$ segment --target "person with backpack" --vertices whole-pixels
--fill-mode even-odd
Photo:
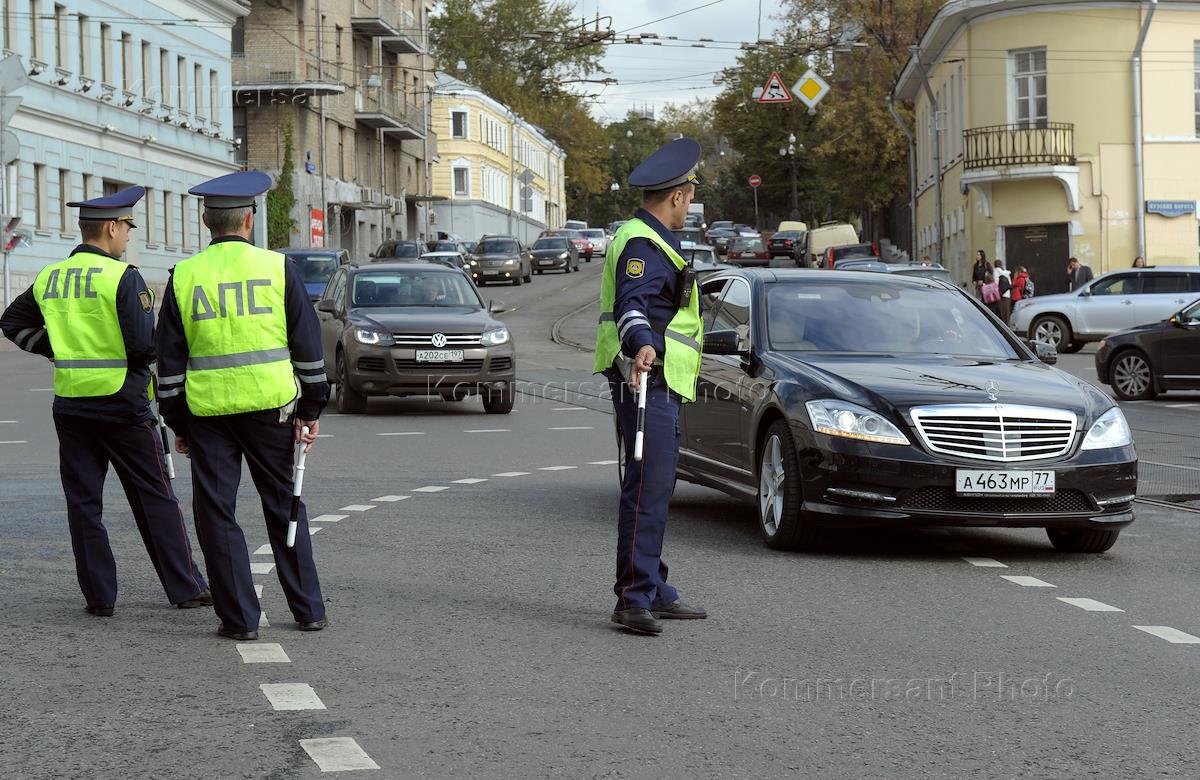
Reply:
[[[1000,292],[999,315],[1006,324],[1009,320],[1012,304],[1012,291],[1011,274],[1005,267],[1003,259],[997,258],[994,262],[993,272]]]
[[[998,285],[992,272],[987,272],[980,287],[981,297],[986,307],[999,317],[1001,314],[1000,303],[1001,297]]]
[[[1011,295],[1013,303],[1028,298],[1032,298],[1034,294],[1034,283],[1025,266],[1017,266],[1011,284]]]

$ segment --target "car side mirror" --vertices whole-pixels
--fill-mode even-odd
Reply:
[[[377,253],[373,251],[368,254],[369,258],[373,259],[377,257]]]
[[[317,304],[317,310],[321,312],[331,313],[332,314],[336,313],[336,301],[332,299],[322,299]]]
[[[723,355],[736,355],[743,354],[748,351],[741,348],[741,337],[736,330],[728,329],[715,331],[705,334],[702,351],[704,354]]]
[[[491,314],[497,314],[507,312],[507,307],[502,301],[493,300],[488,303],[487,311]]]
[[[1090,288],[1084,288],[1079,292],[1080,297],[1091,297],[1092,293],[1090,292]]]
[[[1048,365],[1053,365],[1057,363],[1057,351],[1054,345],[1050,343],[1030,339],[1027,343],[1040,361]]]

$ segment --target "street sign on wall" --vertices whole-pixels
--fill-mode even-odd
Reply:
[[[324,247],[325,230],[324,227],[324,210],[314,208],[310,210],[310,246],[314,248],[320,248]]]

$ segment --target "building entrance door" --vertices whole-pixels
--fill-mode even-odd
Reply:
[[[1005,268],[1014,272],[1017,265],[1022,265],[1027,269],[1034,281],[1037,296],[1066,292],[1066,266],[1070,251],[1068,225],[1063,223],[1045,225],[1005,226]]]

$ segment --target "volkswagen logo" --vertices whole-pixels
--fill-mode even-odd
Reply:
[[[999,387],[995,381],[989,381],[983,390],[988,394],[990,401],[998,401],[998,397]]]
[[[447,339],[445,335],[441,333],[434,333],[431,338],[432,346],[436,348],[441,348],[445,347],[447,343]]]

